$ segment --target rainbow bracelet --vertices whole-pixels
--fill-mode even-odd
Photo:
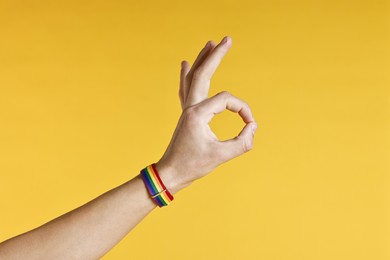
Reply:
[[[148,190],[151,197],[154,201],[159,207],[167,206],[174,198],[164,185],[155,167],[155,164],[152,164],[141,170],[140,174]]]

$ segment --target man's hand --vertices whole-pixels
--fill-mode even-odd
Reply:
[[[169,190],[174,193],[187,186],[195,180],[204,176],[213,170],[219,165],[244,153],[252,149],[254,134],[257,127],[249,106],[243,101],[227,92],[222,92],[210,98],[208,96],[211,78],[218,67],[222,59],[231,47],[232,42],[230,37],[225,37],[217,46],[210,40],[199,54],[191,68],[189,68],[189,63],[183,60],[180,76],[180,86],[179,95],[183,111],[170,143],[165,153],[156,166],[164,182]],[[246,124],[237,137],[226,141],[219,141],[209,126],[209,123],[215,115],[222,112],[226,109],[238,113]]]

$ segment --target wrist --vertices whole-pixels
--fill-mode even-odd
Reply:
[[[183,189],[191,184],[192,183],[185,183],[180,180],[180,176],[178,171],[172,166],[168,165],[164,163],[161,160],[155,164],[155,167],[161,179],[165,186],[171,194],[174,194]]]

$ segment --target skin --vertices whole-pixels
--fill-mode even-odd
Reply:
[[[156,168],[162,180],[169,191],[174,194],[186,187],[196,180],[203,177],[220,165],[252,149],[254,135],[257,127],[249,106],[243,101],[227,92],[222,92],[208,99],[211,78],[222,60],[232,45],[231,37],[224,37],[217,46],[213,41],[209,41],[201,51],[191,67],[187,61],[183,61],[181,65],[179,94],[181,105],[183,110],[172,138],[163,156],[156,164]],[[99,259],[111,249],[156,207],[149,195],[141,178],[138,174],[135,178],[103,194],[91,201],[39,227],[0,243],[0,259]],[[227,109],[238,114],[246,124],[237,137],[226,141],[219,141],[208,125],[212,118]]]

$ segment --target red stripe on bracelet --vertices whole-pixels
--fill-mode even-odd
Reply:
[[[166,193],[171,201],[172,200],[174,199],[170,192],[168,190],[165,186],[160,177],[155,167],[155,164],[152,164],[151,167],[156,175],[157,178],[159,182],[160,183],[163,190],[166,190]]]

